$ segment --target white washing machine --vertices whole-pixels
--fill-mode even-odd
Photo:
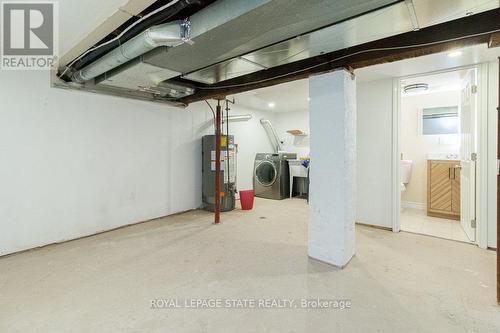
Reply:
[[[289,172],[288,159],[296,159],[297,154],[289,153],[281,153],[277,154],[269,153],[257,153],[254,166],[254,188],[256,197],[279,200],[287,198],[289,194]]]

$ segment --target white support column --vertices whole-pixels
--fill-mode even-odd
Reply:
[[[310,126],[311,136],[310,147],[311,153],[309,239],[308,247],[309,256],[313,258],[342,268],[348,263],[355,253],[356,183],[356,82],[354,76],[346,70],[338,70],[330,73],[313,76],[309,79],[310,83]]]

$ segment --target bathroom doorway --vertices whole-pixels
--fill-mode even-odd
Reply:
[[[476,203],[475,186],[477,146],[476,134],[477,122],[477,68],[467,68],[457,70],[410,77],[399,80],[400,96],[400,126],[399,130],[400,152],[400,225],[402,231],[428,235],[457,241],[474,243],[476,239],[476,230],[475,207]]]

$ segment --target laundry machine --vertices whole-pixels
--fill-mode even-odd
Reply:
[[[297,159],[297,155],[292,153],[281,153],[277,154],[273,153],[258,153],[255,158],[254,171],[254,188],[256,197],[279,200],[289,197],[289,172],[288,159]]]

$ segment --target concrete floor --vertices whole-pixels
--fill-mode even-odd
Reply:
[[[500,332],[500,310],[495,301],[495,253],[468,244],[407,233],[398,234],[363,226],[357,227],[357,255],[344,270],[340,270],[307,258],[307,206],[303,199],[279,201],[257,200],[255,209],[250,212],[235,211],[223,215],[224,225],[214,226],[210,213],[194,211],[63,244],[56,245],[0,259],[0,332],[229,332]],[[326,299],[350,299],[353,305],[348,309],[151,309],[151,299],[196,299],[201,298],[240,299],[296,299],[316,297]]]

